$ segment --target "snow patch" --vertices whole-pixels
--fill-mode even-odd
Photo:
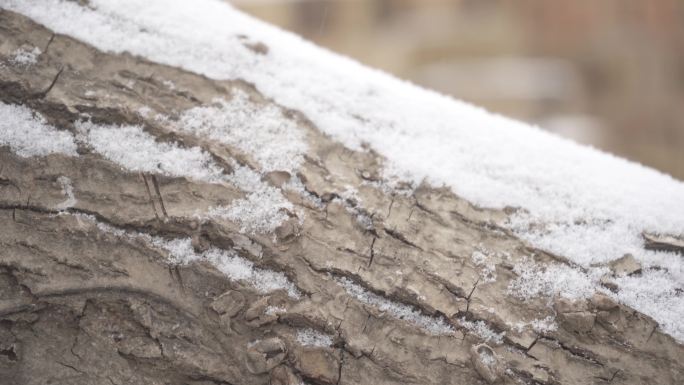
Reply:
[[[267,315],[276,315],[286,313],[286,309],[284,307],[272,306],[267,306],[264,312]]]
[[[558,327],[555,321],[555,316],[548,316],[542,319],[534,319],[528,322],[520,321],[509,325],[512,329],[520,333],[524,332],[528,328],[539,334],[547,334],[551,332],[556,331]]]
[[[172,91],[176,90],[176,86],[174,82],[170,80],[164,80],[163,79],[162,84],[170,90]]]
[[[368,291],[348,278],[342,277],[335,280],[345,289],[347,293],[361,302],[374,307],[394,318],[400,319],[410,323],[420,328],[433,335],[450,335],[454,333],[453,327],[440,317],[431,317],[423,314],[418,310],[411,306],[391,301],[374,293]]]
[[[274,232],[276,228],[289,218],[288,213],[294,210],[292,203],[285,199],[281,192],[272,187],[265,187],[254,192],[248,194],[246,198],[234,200],[230,206],[226,207],[221,206],[209,209],[208,217],[227,219],[240,225],[240,232],[253,234],[260,233],[270,234]]]
[[[296,212],[295,208],[283,195],[281,191],[263,182],[259,174],[248,168],[234,163],[234,173],[224,175],[222,168],[214,162],[210,154],[197,147],[184,147],[174,142],[161,142],[138,126],[97,125],[89,121],[81,121],[74,123],[78,133],[75,138],[70,132],[60,131],[48,124],[42,116],[23,106],[0,103],[0,146],[9,146],[12,151],[22,157],[41,156],[57,153],[78,157],[76,142],[80,142],[107,159],[130,171],[156,173],[173,177],[182,177],[212,183],[230,183],[249,193],[246,198],[237,200],[228,207],[218,207],[210,210],[209,217],[219,217],[239,223],[243,232],[271,233],[288,217],[288,212]],[[73,206],[76,202],[70,182],[60,177],[59,182],[67,199],[56,207],[61,210]]]
[[[478,247],[471,255],[471,259],[476,266],[480,267],[480,277],[482,283],[488,283],[496,281],[497,276],[496,271],[496,267],[495,263],[492,259],[488,250],[482,247]]]
[[[153,136],[143,131],[141,126],[104,126],[82,121],[75,124],[85,142],[96,152],[111,161],[130,171],[149,172],[175,177],[186,177],[197,180],[214,183],[223,179],[222,170],[211,158],[209,154],[197,147],[185,148],[176,143],[162,142],[156,141]]]
[[[642,272],[641,276],[629,276],[617,277],[613,280],[620,288],[617,294],[611,296],[615,299],[652,317],[657,321],[661,330],[680,341],[684,341],[684,305],[682,305],[684,294],[681,289],[682,282],[673,281],[670,272],[658,269],[649,269]],[[674,257],[681,258],[675,254]],[[682,273],[681,269],[678,273]]]
[[[72,134],[68,132],[59,130],[48,124],[44,117],[21,105],[10,105],[0,102],[0,146],[9,146],[12,151],[21,157],[44,156],[51,154],[62,154],[70,156],[77,156],[77,147]]]
[[[91,216],[76,214],[80,218],[96,222],[97,228],[104,232],[112,234],[120,238],[133,239],[138,239],[148,243],[166,252],[170,264],[181,265],[202,261],[209,262],[231,280],[244,282],[251,286],[259,293],[267,293],[279,290],[285,290],[291,298],[297,299],[301,298],[301,294],[295,285],[282,273],[256,267],[251,261],[241,257],[231,250],[212,248],[202,253],[197,253],[192,246],[191,238],[179,238],[168,240],[163,238],[142,233],[136,233],[119,229],[104,223],[98,222]]]
[[[482,350],[478,352],[478,354],[482,363],[489,367],[493,367],[497,362],[496,358],[493,355],[490,350],[486,349],[482,349]]]
[[[568,299],[583,299],[588,298],[595,292],[601,277],[609,272],[607,268],[592,269],[587,272],[562,264],[540,264],[525,258],[524,260],[516,264],[513,270],[518,276],[508,284],[508,293],[513,296],[525,300],[538,297],[544,297],[551,298],[557,295]]]
[[[326,347],[332,346],[332,336],[322,333],[314,329],[310,328],[297,330],[296,340],[303,346]]]
[[[43,52],[37,47],[31,47],[23,46],[12,52],[12,57],[9,59],[10,63],[24,67],[28,67],[32,65],[37,63],[38,58]]]
[[[505,332],[497,333],[494,331],[482,320],[474,321],[467,320],[464,316],[458,319],[459,324],[467,330],[478,336],[478,337],[487,342],[492,342],[497,344],[501,344],[505,335]]]
[[[283,115],[280,109],[271,104],[260,105],[252,102],[244,91],[236,90],[229,101],[219,99],[214,101],[214,105],[197,107],[184,111],[180,117],[177,127],[180,131],[216,141],[238,148],[256,160],[263,172],[276,171],[287,171],[293,174],[300,165],[307,150],[306,142],[304,133],[293,120]]]
[[[57,180],[62,189],[62,193],[63,193],[67,199],[54,207],[58,210],[64,210],[71,207],[75,205],[77,201],[73,192],[73,187],[71,179],[65,176],[60,176]]]

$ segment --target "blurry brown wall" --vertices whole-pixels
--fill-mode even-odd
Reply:
[[[684,0],[388,0],[235,0],[233,4],[249,13],[299,34],[322,45],[422,85],[486,107],[490,110],[538,124],[545,128],[654,167],[684,180]]]

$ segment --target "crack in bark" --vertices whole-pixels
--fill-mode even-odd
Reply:
[[[374,258],[375,254],[374,249],[374,245],[377,238],[377,237],[373,236],[370,248],[370,256],[368,264],[368,268],[370,268],[372,265]]]
[[[393,206],[395,200],[395,196],[393,193],[391,196],[391,200],[390,205],[389,205],[387,214],[386,218],[390,219],[389,218],[391,214]]]
[[[149,199],[149,201],[153,209],[156,218],[159,219],[159,217],[154,201],[149,184],[147,178],[143,172],[139,172],[141,173],[139,174],[142,178],[144,182],[145,186]]]
[[[66,364],[60,361],[54,361],[58,364],[68,368],[80,374],[84,375],[88,375],[88,373],[80,370],[73,366],[68,364]]]
[[[162,212],[165,217],[168,218],[168,216],[164,203],[157,179],[155,175],[151,173],[151,179],[152,179],[155,190],[158,197]]]
[[[574,346],[570,346],[563,343],[559,340],[548,336],[544,336],[539,338],[542,339],[547,340],[552,342],[564,351],[568,353],[572,356],[592,363],[598,366],[604,367],[605,365],[599,361],[595,354],[587,350]]]
[[[469,313],[469,308],[471,301],[472,296],[476,289],[480,280],[480,279],[479,275],[478,277],[470,292],[465,299],[466,299],[467,303],[466,308],[466,313]]]
[[[55,33],[52,33],[46,45],[42,51],[43,54],[47,53],[49,49],[49,48],[54,40],[54,39],[56,35]]]
[[[395,230],[390,229],[386,227],[382,228],[385,232],[385,233],[392,237],[409,246],[417,249],[423,251],[423,249],[418,246],[410,241],[401,233]]]
[[[64,67],[60,67],[60,68],[57,73],[54,77],[49,85],[45,90],[41,91],[38,92],[30,96],[30,98],[35,99],[42,99],[46,97],[47,95],[53,88],[57,82],[62,73],[63,73]]]

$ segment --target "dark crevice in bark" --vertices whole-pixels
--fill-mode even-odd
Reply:
[[[369,258],[368,267],[369,269],[371,267],[374,259],[375,254],[374,247],[377,237],[373,237],[371,242],[370,249],[370,254]]]
[[[384,232],[393,238],[398,240],[403,243],[409,246],[417,249],[423,251],[423,249],[410,241],[401,233],[395,230],[387,228],[384,228]]]
[[[53,88],[57,82],[59,78],[63,72],[64,68],[62,67],[61,67],[56,74],[47,88],[44,90],[32,95],[32,98],[41,99],[46,97],[47,95]]]
[[[151,176],[156,193],[158,197],[162,212],[164,216],[164,217],[168,218],[168,216],[164,203],[162,195],[160,191],[159,184],[155,175],[153,173]]]
[[[48,51],[50,47],[56,36],[56,34],[54,33],[52,33],[42,52],[44,54],[48,53]]]

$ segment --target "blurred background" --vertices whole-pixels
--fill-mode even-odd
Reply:
[[[489,110],[539,125],[546,129],[650,166],[684,181],[684,0],[374,0],[230,0],[232,4],[250,14],[294,32],[321,45],[418,84],[485,107]]]

